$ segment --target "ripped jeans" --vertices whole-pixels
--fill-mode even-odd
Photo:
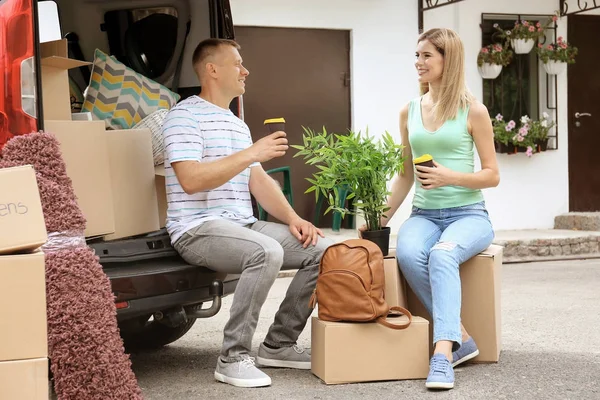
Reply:
[[[459,265],[486,249],[492,242],[494,233],[484,201],[466,206],[442,209],[421,209],[414,207],[410,218],[403,224],[398,232],[396,254],[400,269],[412,289],[433,318],[434,335],[433,340],[434,344],[439,341],[446,340],[454,342],[453,351],[457,350],[462,342],[460,323],[461,301],[461,285],[459,273]]]

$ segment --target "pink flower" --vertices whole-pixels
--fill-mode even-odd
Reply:
[[[528,21],[524,21],[521,23],[525,26],[529,26],[529,22]]]
[[[542,43],[538,43],[538,48],[543,48],[543,47]]]
[[[528,132],[528,129],[525,127],[521,127],[518,132],[521,137],[527,136]],[[520,141],[522,141],[521,139]]]
[[[567,43],[566,45],[563,41],[563,43],[560,43],[559,45],[562,49],[566,49],[567,47]]]
[[[541,23],[539,22],[537,22],[536,25],[536,27],[539,27],[537,28],[541,27]]]
[[[541,28],[538,28],[538,32],[543,32],[543,28],[539,27]]]
[[[494,49],[498,52],[502,51],[502,46],[498,44],[496,44],[495,46],[494,44]]]
[[[503,120],[503,116],[500,114],[496,114],[498,115],[494,118],[498,121],[502,121]]]
[[[508,122],[507,126],[510,127],[511,131],[516,125],[516,124],[514,120],[512,120]]]
[[[488,49],[484,47],[484,48],[481,49],[481,53],[482,53],[486,54],[490,52],[489,51]]]
[[[513,129],[508,125],[506,125],[505,128],[506,131],[509,132]]]
[[[529,31],[531,32],[533,32],[537,29],[533,26],[529,26]]]
[[[553,48],[551,44],[550,43],[547,47],[548,50],[553,50]]]
[[[561,36],[560,35],[557,39],[557,41],[560,42],[558,43],[563,42],[563,37]]]
[[[526,151],[526,155],[529,157],[531,157],[533,154],[533,150],[531,146],[528,146]]]
[[[552,21],[555,22],[559,19],[558,18],[555,14],[552,18]]]
[[[518,142],[522,142],[524,141],[524,137],[520,135],[517,135],[517,140]]]

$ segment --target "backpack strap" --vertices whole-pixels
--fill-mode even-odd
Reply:
[[[412,314],[406,309],[402,307],[396,306],[390,307],[390,314],[389,312],[388,315],[377,318],[376,322],[391,329],[400,330],[408,328],[412,322]],[[407,316],[409,321],[405,324],[400,325],[391,323],[385,320],[391,314],[398,315],[398,314]],[[392,311],[397,311],[395,312],[391,312]]]

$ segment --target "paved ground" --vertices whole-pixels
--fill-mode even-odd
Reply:
[[[472,365],[456,369],[457,381],[455,390],[445,393],[428,393],[424,387],[424,381],[404,381],[327,386],[307,371],[283,370],[266,370],[273,379],[272,387],[257,389],[239,389],[215,382],[213,378],[214,367],[222,338],[221,331],[226,320],[231,299],[226,299],[223,311],[214,318],[198,322],[190,333],[174,344],[158,351],[133,355],[134,369],[146,399],[257,399],[355,399],[364,398],[389,399],[418,399],[425,398],[450,399],[600,399],[600,348],[598,344],[600,338],[600,260],[589,260],[504,265],[503,275],[502,306],[503,350],[500,363],[492,365]],[[283,278],[278,280],[272,289],[262,314],[255,340],[255,347],[259,344],[266,331],[291,279]],[[300,337],[300,344],[309,346],[310,327]]]

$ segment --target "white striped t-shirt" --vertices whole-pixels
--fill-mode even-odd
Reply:
[[[250,147],[252,143],[250,131],[247,125],[229,110],[215,105],[197,96],[192,96],[179,103],[170,110],[164,121],[162,130],[165,149],[165,164],[166,190],[168,206],[166,227],[174,244],[187,231],[198,226],[207,220],[226,219],[245,225],[257,221],[253,214],[249,189],[250,168],[260,164],[256,162],[220,187],[190,195],[186,194],[179,183],[171,164],[180,161],[189,161],[208,162],[215,161]]]

